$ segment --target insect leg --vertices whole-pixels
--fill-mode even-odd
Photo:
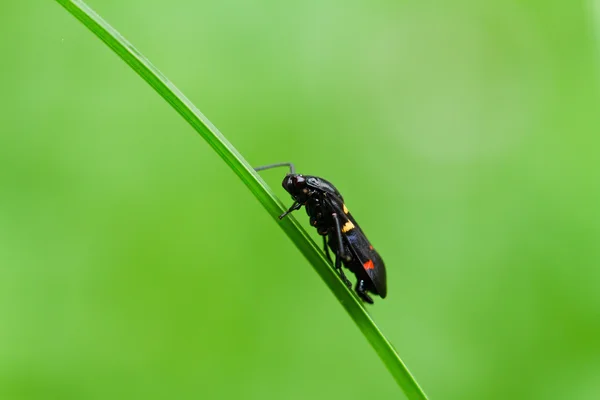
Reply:
[[[365,282],[363,279],[359,279],[356,285],[355,290],[359,297],[369,304],[373,304],[374,303],[372,299],[367,293],[365,287]]]
[[[335,223],[335,229],[338,242],[338,251],[336,252],[335,269],[339,270],[342,281],[350,288],[351,287],[351,283],[345,275],[342,269],[341,262],[342,258],[344,258],[344,249],[342,240],[341,231],[340,225],[338,217],[336,213],[331,213]]]
[[[340,276],[345,285],[349,288],[353,287],[350,281],[343,272],[341,262],[341,258],[339,254],[336,254],[335,265],[336,270],[338,270],[340,274]]]
[[[327,242],[327,236],[323,236],[323,241],[324,251],[328,260],[331,262],[333,262],[331,258]]]
[[[299,209],[302,207],[302,204],[297,202],[293,202],[295,203],[284,213],[279,216],[280,221],[282,219],[290,213]]]
[[[344,248],[342,238],[341,229],[339,219],[337,215],[337,213],[332,213],[332,216],[334,220],[335,224],[335,232],[338,242],[338,253],[340,257],[345,258]]]

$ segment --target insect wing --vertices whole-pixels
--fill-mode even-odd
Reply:
[[[348,245],[356,259],[361,265],[382,298],[385,298],[387,292],[386,279],[386,272],[384,262],[378,253],[369,242],[366,236],[342,202],[330,198],[330,203],[334,211],[342,217],[340,219],[342,234],[345,238]]]
[[[386,281],[386,272],[384,263],[376,250],[371,246],[366,237],[359,229],[355,229],[345,234],[347,240],[350,248],[357,260],[362,264],[363,268],[371,280],[381,298],[385,298],[387,292]]]

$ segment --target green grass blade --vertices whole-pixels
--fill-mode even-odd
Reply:
[[[81,0],[57,0],[65,9],[81,22],[109,47],[168,102],[210,145],[233,170],[252,192],[309,261],[315,270],[325,282],[365,336],[409,399],[426,399],[426,396],[389,342],[375,324],[360,301],[341,281],[338,275],[325,258],[321,250],[292,216],[280,221],[276,217],[286,210],[268,186],[246,161],[209,120],[155,67],[121,35]]]

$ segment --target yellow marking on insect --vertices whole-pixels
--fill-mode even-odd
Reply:
[[[345,233],[355,228],[355,227],[351,221],[347,221],[342,228],[342,232]]]
[[[343,204],[343,210],[346,215],[347,213],[348,215],[349,211],[346,206],[347,205]]]

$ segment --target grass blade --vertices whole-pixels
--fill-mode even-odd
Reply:
[[[209,144],[233,170],[258,199],[270,215],[274,218],[311,264],[358,326],[409,399],[426,399],[426,396],[389,342],[375,324],[360,301],[341,281],[338,275],[325,258],[321,250],[292,216],[280,222],[277,217],[286,209],[262,179],[218,130],[171,82],[122,36],[88,6],[84,2],[76,0],[57,0],[67,11],[80,21],[110,48],[165,99]]]

